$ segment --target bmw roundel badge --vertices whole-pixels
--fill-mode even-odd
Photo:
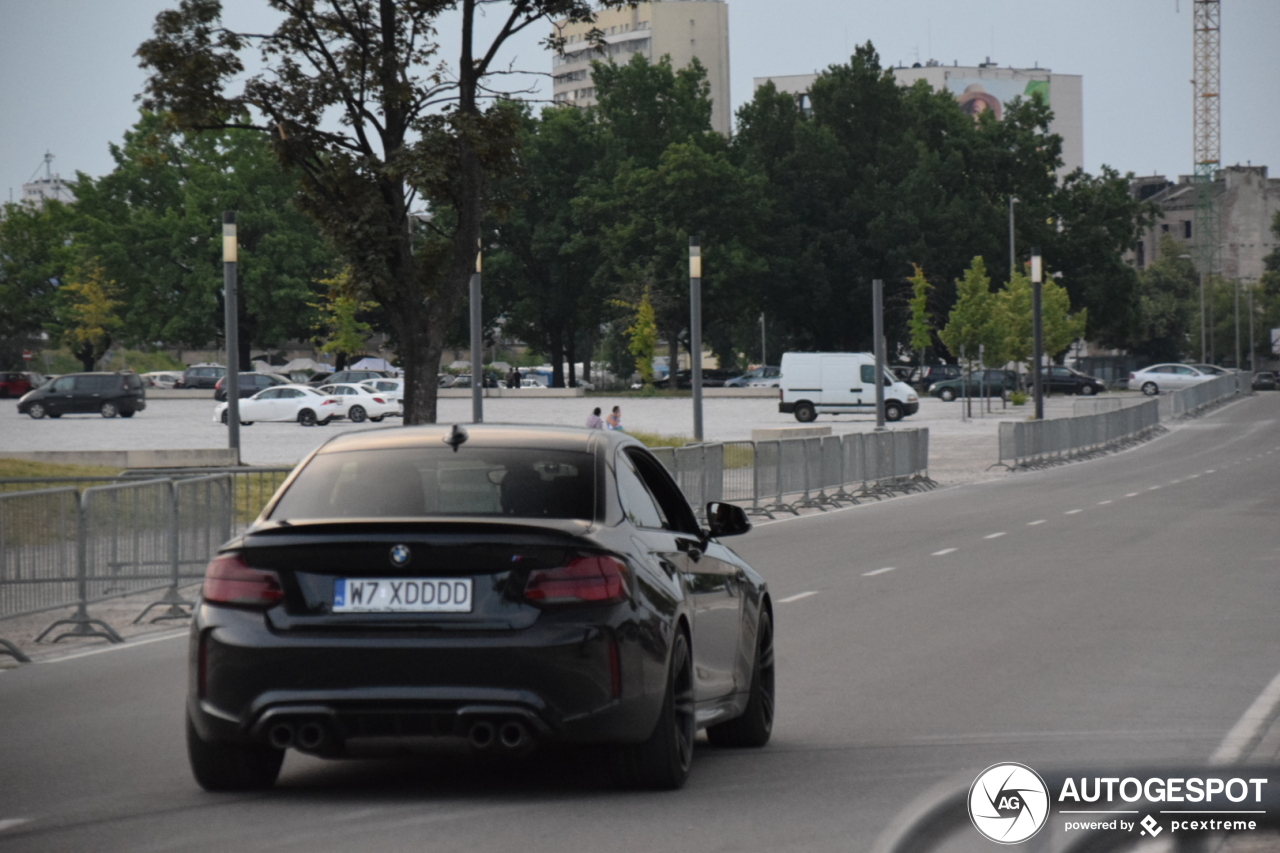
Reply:
[[[410,548],[404,544],[395,544],[390,550],[390,559],[392,564],[398,567],[403,567],[409,563],[411,556]]]

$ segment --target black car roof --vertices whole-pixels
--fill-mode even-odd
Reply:
[[[464,453],[467,446],[488,447],[532,447],[593,453],[604,441],[610,444],[631,443],[636,441],[622,431],[609,431],[579,427],[512,424],[459,424],[468,433],[468,439],[458,451]],[[318,454],[377,449],[395,449],[438,446],[451,432],[454,424],[435,424],[389,428],[380,428],[346,433],[333,438],[317,450]]]

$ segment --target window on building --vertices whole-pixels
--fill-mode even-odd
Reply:
[[[1192,238],[1192,221],[1188,220],[1183,222],[1184,226],[1184,239],[1189,240]]]
[[[1137,267],[1140,269],[1144,269],[1146,265],[1145,258],[1145,247],[1143,241],[1138,241],[1136,248],[1136,257]]]
[[[1161,225],[1162,232],[1168,233],[1170,229],[1168,222]]]

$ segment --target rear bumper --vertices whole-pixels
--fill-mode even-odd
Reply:
[[[638,742],[651,732],[660,710],[665,679],[654,675],[652,659],[637,642],[621,638],[638,635],[627,626],[591,625],[550,620],[517,631],[417,632],[406,634],[309,631],[298,637],[269,629],[262,613],[202,605],[193,624],[189,653],[188,711],[203,739],[247,743],[267,743],[274,725],[319,721],[328,733],[324,753],[340,755],[371,740],[464,736],[478,720],[497,726],[512,720],[523,723],[536,740],[574,742]],[[611,646],[617,649],[618,678],[613,677]]]

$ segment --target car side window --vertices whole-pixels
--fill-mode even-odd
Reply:
[[[875,369],[873,365],[862,365],[860,371],[860,378],[862,383],[867,384],[875,385]]]
[[[656,501],[638,474],[632,461],[626,453],[621,451],[617,454],[616,473],[619,499],[624,513],[633,525],[644,528],[660,529],[664,527],[664,518]]]
[[[54,382],[53,391],[61,393],[68,393],[73,391],[75,386],[75,377],[62,377]]]
[[[281,396],[279,391],[274,389],[269,389],[259,393],[256,399],[262,400],[273,399],[277,399]]]
[[[1186,376],[1196,375],[1196,371],[1190,368],[1181,366],[1174,368],[1175,372],[1182,375],[1188,375]]]
[[[304,396],[304,392],[298,389],[282,389],[281,394],[281,398],[300,398]]]

